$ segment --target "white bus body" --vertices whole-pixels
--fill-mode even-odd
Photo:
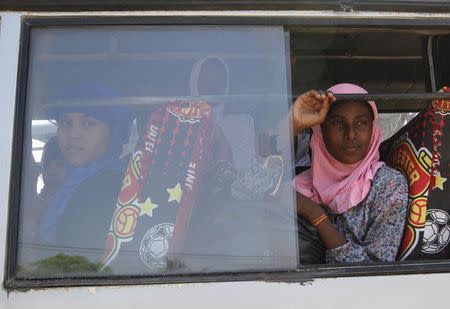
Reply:
[[[91,282],[77,286],[66,286],[39,288],[25,288],[11,289],[3,285],[0,291],[0,309],[25,308],[110,308],[269,308],[445,308],[450,306],[448,295],[448,285],[450,281],[450,268],[441,267],[441,271],[436,272],[421,268],[418,262],[416,266],[408,264],[404,273],[393,267],[390,273],[388,264],[383,273],[357,274],[348,269],[350,275],[324,278],[304,278],[291,272],[288,278],[275,278],[268,275],[266,280],[244,279],[235,273],[236,280],[230,277],[213,282],[144,284],[130,280],[122,285],[96,285]],[[346,20],[420,20],[438,24],[443,21],[450,25],[450,13],[375,12],[371,11],[344,12],[328,11],[219,11],[206,11],[132,11],[52,12],[0,11],[0,121],[1,125],[0,138],[0,235],[0,268],[7,270],[6,257],[8,253],[8,216],[11,206],[10,201],[11,176],[21,171],[12,171],[12,162],[14,115],[17,100],[19,56],[22,22],[23,18],[100,17],[121,17],[132,18],[140,16],[160,16],[173,18],[178,16],[211,17],[236,16],[240,17],[313,18],[323,19],[332,18]],[[5,282],[5,272],[1,271],[0,281]]]

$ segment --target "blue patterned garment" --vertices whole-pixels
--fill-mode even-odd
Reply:
[[[398,171],[384,165],[376,173],[373,179],[371,190],[365,199],[358,205],[350,209],[345,213],[338,215],[329,214],[330,219],[349,242],[341,246],[330,250],[326,250],[326,263],[342,263],[388,261],[394,261],[398,251],[404,228],[408,204],[408,187],[407,182],[403,175]]]

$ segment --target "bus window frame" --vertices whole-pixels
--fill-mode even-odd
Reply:
[[[450,8],[448,1],[440,0],[425,1],[397,0],[357,0],[349,1],[327,0],[312,1],[310,0],[285,0],[281,3],[275,0],[244,0],[227,3],[227,1],[215,0],[209,0],[207,4],[203,1],[196,0],[192,1],[180,0],[163,1],[131,0],[125,4],[121,1],[99,0],[92,1],[84,0],[36,0],[32,2],[24,0],[5,0],[0,5],[0,10],[43,11],[53,11],[108,10],[112,11],[128,9],[137,10],[225,10],[235,9],[244,10],[258,8],[262,10],[310,10],[351,11],[355,10],[395,12],[401,11],[406,12],[449,12]]]
[[[450,272],[450,260],[398,261],[381,263],[327,264],[306,266],[301,264],[296,270],[286,271],[259,271],[195,274],[186,274],[151,276],[113,276],[91,277],[73,277],[38,279],[16,279],[19,221],[19,212],[23,158],[28,71],[31,28],[36,27],[108,26],[167,25],[240,25],[281,26],[288,31],[293,26],[328,27],[369,27],[382,26],[386,28],[415,27],[421,30],[438,30],[450,25],[450,18],[437,20],[431,19],[412,19],[394,18],[362,19],[329,17],[275,16],[226,16],[97,16],[68,16],[29,16],[22,19],[18,74],[17,79],[10,185],[9,195],[5,277],[4,287],[7,291],[59,287],[129,285],[183,283],[196,283],[238,281],[254,281],[306,283],[314,279],[325,278],[368,276],[385,276],[410,274],[443,273]]]

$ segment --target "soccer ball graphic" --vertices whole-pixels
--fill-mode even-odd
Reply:
[[[449,214],[443,210],[437,209],[429,209],[427,213],[428,220],[426,220],[424,230],[422,249],[422,252],[430,254],[434,254],[439,252],[445,248],[448,244],[450,240],[450,226],[447,224],[450,218]]]
[[[174,225],[170,223],[163,223],[155,226],[150,229],[144,236],[141,242],[140,247],[140,256],[142,261],[146,266],[152,270],[157,271],[166,269],[167,265],[167,261],[166,257],[168,252],[170,241],[172,237]]]

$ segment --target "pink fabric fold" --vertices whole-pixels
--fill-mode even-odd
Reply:
[[[340,214],[357,205],[364,200],[370,190],[373,178],[376,172],[384,163],[379,160],[379,154],[378,150],[381,140],[381,132],[378,122],[378,112],[374,101],[367,101],[372,109],[374,116],[372,135],[368,153],[362,160],[354,164],[345,164],[338,161],[331,156],[327,150],[323,140],[320,125],[317,125],[312,128],[313,132],[310,143],[312,153],[311,168],[307,170],[295,177],[295,186],[297,191],[302,194],[311,199],[316,203],[326,206],[333,213]],[[356,85],[343,83],[345,84],[338,84],[328,89],[335,94],[348,94],[367,93],[366,90]]]

